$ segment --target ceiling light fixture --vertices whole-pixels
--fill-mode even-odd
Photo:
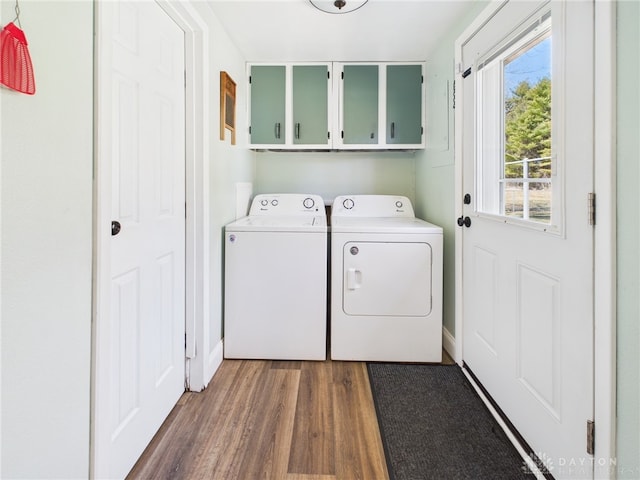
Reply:
[[[329,14],[342,14],[352,12],[360,8],[366,4],[369,0],[348,0],[350,1],[342,0],[309,0],[312,5],[317,9]]]

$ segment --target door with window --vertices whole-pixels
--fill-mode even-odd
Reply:
[[[588,1],[564,2],[510,2],[502,3],[483,26],[461,43],[462,75],[457,78],[462,90],[462,165],[464,205],[459,222],[462,239],[462,276],[463,360],[538,457],[542,468],[558,478],[588,478],[594,474],[588,440],[593,414],[593,228],[588,204],[593,187],[593,21],[593,3]]]

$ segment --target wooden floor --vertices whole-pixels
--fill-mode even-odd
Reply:
[[[329,361],[321,362],[301,362],[224,360],[207,389],[200,393],[185,393],[127,478],[132,479],[202,479],[246,480],[263,479],[308,480],[352,479],[379,480],[389,479],[365,363]]]

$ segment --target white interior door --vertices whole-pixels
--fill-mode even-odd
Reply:
[[[504,3],[486,23],[462,44],[462,76],[457,78],[462,90],[462,154],[463,194],[468,194],[460,220],[462,241],[463,360],[555,478],[588,478],[593,476],[593,457],[587,450],[588,423],[593,419],[593,229],[588,216],[588,198],[593,189],[593,31],[593,2],[513,2]],[[545,70],[551,82],[551,143],[534,155],[514,155],[512,146],[519,137],[509,115],[518,104],[514,92],[523,80],[541,88]],[[550,62],[539,78],[531,76],[531,70],[549,53]],[[541,124],[523,122],[518,128],[538,132]],[[522,98],[528,90],[526,85],[518,93]],[[544,95],[538,89],[535,102]]]
[[[94,474],[96,478],[124,478],[184,391],[185,369],[185,113],[184,86],[184,33],[155,2],[98,2],[98,141],[99,145],[98,168],[99,211],[98,244],[98,292],[96,338],[96,374],[94,404]],[[107,229],[112,221],[116,223],[113,232]]]

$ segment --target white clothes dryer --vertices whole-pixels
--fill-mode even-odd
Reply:
[[[320,196],[293,194],[260,194],[254,198],[248,215],[225,226],[225,255],[224,358],[296,360],[326,360],[327,300],[327,242],[328,232],[324,202]]]
[[[415,217],[410,200],[403,196],[379,195],[336,196],[332,206],[331,218],[331,359],[341,360],[411,362],[442,362],[442,290],[443,234],[442,228]]]

